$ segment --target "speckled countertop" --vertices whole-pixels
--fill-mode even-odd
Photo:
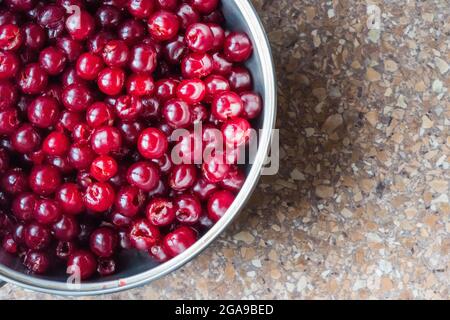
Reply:
[[[145,287],[103,297],[107,299],[227,298],[363,298],[450,298],[450,94],[450,9],[448,0],[392,0],[388,1],[350,0],[254,0],[272,42],[279,78],[279,107],[278,126],[281,130],[281,169],[279,175],[264,177],[247,208],[229,230],[195,260],[176,272]],[[27,292],[10,284],[0,289],[0,298],[57,298],[49,295]],[[372,17],[380,14],[380,19],[369,19],[368,4],[375,4]]]

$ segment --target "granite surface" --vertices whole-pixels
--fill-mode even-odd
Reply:
[[[450,207],[449,203],[450,159],[450,70],[450,9],[448,0],[408,1],[404,0],[376,1],[352,0],[253,0],[268,31],[273,48],[279,77],[279,107],[278,126],[281,130],[281,168],[278,175],[264,177],[247,208],[230,229],[199,257],[178,271],[145,287],[118,294],[101,297],[102,299],[237,298],[355,299],[359,298],[450,299]],[[23,291],[17,287],[8,285],[0,289],[0,299],[51,299],[59,297]]]

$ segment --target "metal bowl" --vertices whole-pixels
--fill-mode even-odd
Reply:
[[[82,283],[78,288],[68,286],[66,282],[68,276],[62,273],[50,276],[40,276],[28,274],[17,257],[0,252],[0,279],[28,289],[54,294],[69,295],[89,295],[110,293],[141,286],[165,275],[180,267],[202,252],[214,239],[218,237],[244,207],[259,179],[264,162],[270,146],[272,130],[274,126],[276,113],[276,87],[274,67],[269,43],[262,25],[254,8],[249,0],[223,0],[222,5],[223,12],[227,19],[228,28],[234,30],[241,30],[247,32],[250,36],[254,45],[254,54],[247,64],[253,75],[255,90],[261,94],[264,100],[264,112],[256,122],[256,128],[260,128],[258,150],[252,162],[254,164],[246,166],[247,178],[243,187],[224,217],[212,228],[207,232],[191,247],[183,253],[167,262],[160,265],[155,264],[147,254],[135,252],[125,252],[120,258],[122,272],[106,278],[99,278]],[[5,283],[0,282],[0,286]]]

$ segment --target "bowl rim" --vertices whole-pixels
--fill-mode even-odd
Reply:
[[[73,289],[68,287],[66,283],[38,278],[15,271],[3,265],[0,265],[0,279],[19,286],[23,288],[45,293],[67,296],[95,295],[113,293],[142,286],[166,275],[181,267],[196,257],[212,243],[229,225],[244,207],[258,183],[264,163],[268,154],[272,139],[272,131],[275,127],[276,117],[277,95],[275,68],[269,40],[256,10],[249,0],[233,0],[252,29],[252,35],[254,43],[254,50],[258,52],[261,61],[265,92],[264,97],[264,118],[259,139],[259,146],[253,163],[243,186],[237,197],[224,216],[192,246],[181,254],[162,264],[151,269],[122,279],[90,283],[82,283],[79,288]]]

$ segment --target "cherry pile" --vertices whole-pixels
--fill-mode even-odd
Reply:
[[[164,262],[189,248],[204,231],[210,228],[224,215],[244,183],[245,174],[236,163],[238,148],[248,143],[251,120],[258,117],[262,108],[261,96],[252,91],[252,75],[243,64],[252,54],[252,43],[245,33],[225,30],[219,0],[0,0],[0,238],[3,251],[20,257],[31,273],[42,274],[57,270],[77,271],[82,280],[94,275],[107,276],[119,271],[117,256],[120,250],[142,250],[159,262]],[[201,123],[203,148],[222,150],[200,164],[196,162],[174,163],[171,154],[176,145],[185,159],[191,160],[198,156],[189,143],[191,134],[176,140],[171,137],[175,129],[185,129],[192,134],[195,123]],[[224,139],[213,138],[218,129]]]

